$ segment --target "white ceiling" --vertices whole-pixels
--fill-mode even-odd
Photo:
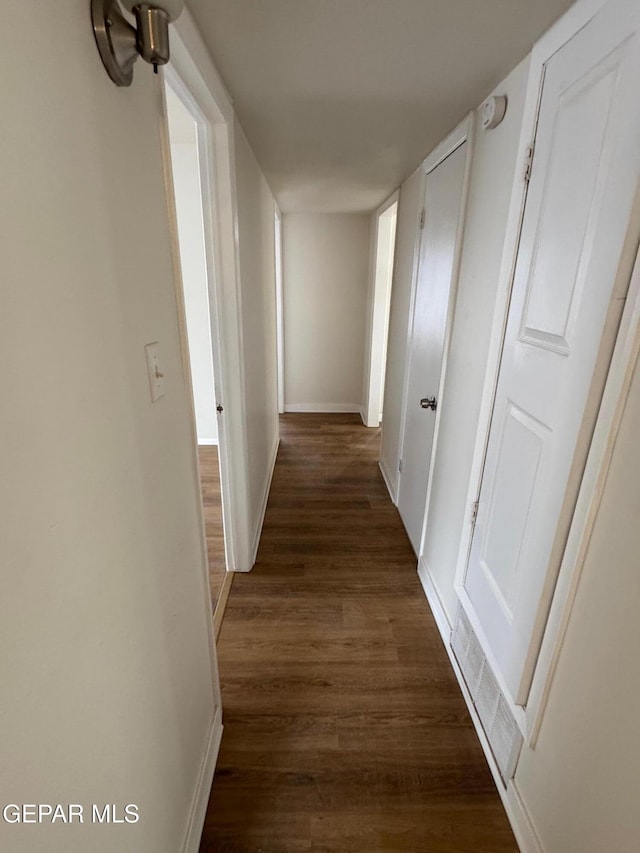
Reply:
[[[455,125],[492,90],[527,53],[538,36],[569,6],[572,0],[188,0],[188,5],[234,100],[239,120],[283,211],[364,212],[377,207]]]

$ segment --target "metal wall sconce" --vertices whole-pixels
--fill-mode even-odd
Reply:
[[[91,9],[94,33],[99,52],[107,72],[117,86],[130,86],[133,76],[133,67],[138,55],[151,64],[157,73],[157,66],[168,62],[170,58],[168,25],[181,14],[185,0],[161,0],[153,4],[136,0],[122,0],[123,7],[135,16],[136,26],[132,26],[122,13],[118,0],[91,0]]]

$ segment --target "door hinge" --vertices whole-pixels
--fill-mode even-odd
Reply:
[[[398,467],[399,472],[402,473],[403,469],[403,461],[404,460],[400,459]]]
[[[420,229],[424,229],[426,216],[426,211],[424,206],[421,211],[420,217],[419,224]]]
[[[533,142],[526,150],[526,154],[524,176],[524,180],[527,184],[530,180],[535,147]]]
[[[479,501],[475,501],[472,505],[471,510],[471,525],[475,525],[478,515]]]

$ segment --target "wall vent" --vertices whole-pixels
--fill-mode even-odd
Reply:
[[[505,698],[501,692],[496,679],[470,623],[461,606],[459,607],[451,639],[451,646],[463,676],[505,786],[514,773],[523,739]]]

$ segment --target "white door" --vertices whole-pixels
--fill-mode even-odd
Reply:
[[[462,599],[480,625],[489,654],[516,704],[525,704],[572,515],[627,283],[617,275],[622,255],[632,243],[627,234],[640,171],[640,3],[614,0],[548,61],[545,72],[535,150],[476,523],[464,585],[468,599]]]
[[[450,298],[464,180],[467,144],[463,143],[427,175],[425,191],[425,221],[422,234],[408,365],[408,382],[402,456],[402,467],[399,483],[398,508],[414,550],[418,554],[422,531],[436,419],[437,396],[439,391],[446,331],[450,307]]]

